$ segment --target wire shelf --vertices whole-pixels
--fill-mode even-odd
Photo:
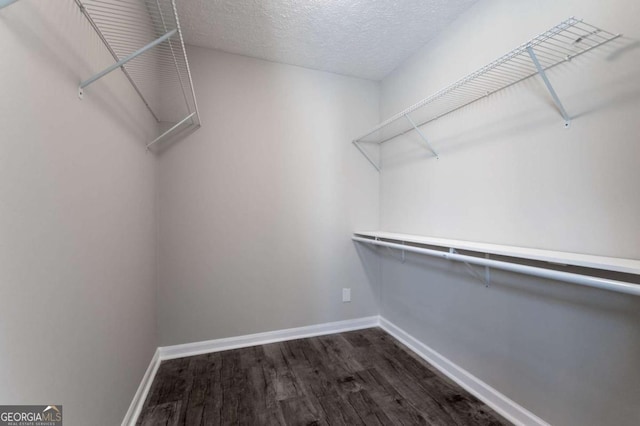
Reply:
[[[568,125],[569,118],[543,72],[621,36],[572,17],[547,31],[537,36],[496,60],[389,118],[353,141],[374,166],[379,169],[378,165],[370,159],[358,144],[364,142],[383,143],[414,130],[420,131],[420,127],[443,116],[508,87],[539,74],[543,79]],[[410,116],[413,112],[419,119]]]
[[[200,126],[199,114],[176,7],[175,0],[74,0],[77,4],[101,39],[116,62],[114,67],[121,69],[153,117],[159,123],[160,135],[146,145],[148,147],[182,133]],[[80,84],[80,93],[82,97],[84,87],[103,75],[99,74]],[[120,62],[127,62],[117,67]]]

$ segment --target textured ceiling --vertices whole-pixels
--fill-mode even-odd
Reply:
[[[178,10],[186,43],[268,60],[375,80],[382,79],[404,60],[416,51],[477,0],[178,0]]]

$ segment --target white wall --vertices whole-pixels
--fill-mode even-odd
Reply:
[[[1,404],[63,404],[65,425],[113,425],[121,422],[156,347],[155,290],[155,159],[143,147],[156,131],[152,118],[120,72],[116,72],[88,88],[82,101],[76,96],[79,81],[113,62],[73,0],[57,1],[22,0],[0,11],[0,399]]]
[[[160,248],[159,329],[162,346],[321,323],[378,314],[374,281],[370,281],[349,236],[353,229],[378,227],[378,174],[349,142],[357,133],[379,121],[379,88],[377,83],[198,48],[187,48],[201,114],[202,128],[165,152],[160,159]],[[341,287],[351,287],[353,300],[349,305],[341,302]]]
[[[636,259],[640,258],[639,230],[640,194],[637,188],[640,153],[640,48],[637,18],[640,14],[640,3],[630,0],[604,1],[530,1],[482,0],[382,82],[381,112],[384,119],[496,58],[535,35],[573,15],[615,32],[621,32],[626,36],[608,46],[582,56],[549,72],[549,76],[574,121],[567,131],[540,79],[529,80],[422,128],[440,154],[440,160],[429,159],[413,134],[384,144],[382,154],[384,169],[381,175],[381,229],[388,231]],[[504,273],[494,273],[491,289],[470,278],[462,266],[412,255],[404,265],[382,252],[382,315],[541,417],[555,425],[634,425],[640,422],[636,396],[640,395],[640,372],[636,364],[640,354],[640,301],[631,297]]]

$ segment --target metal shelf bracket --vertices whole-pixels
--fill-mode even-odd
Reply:
[[[173,29],[165,34],[112,65],[106,68],[88,79],[81,82],[79,86],[78,93],[80,99],[83,99],[83,92],[84,88],[111,72],[121,67],[133,59],[153,48],[165,41],[177,33],[177,29]]]
[[[436,159],[440,159],[437,153],[433,148],[428,141],[426,137],[423,133],[411,118],[408,113],[404,114],[404,115],[411,125],[415,130],[423,141],[427,147],[433,154],[436,158]]]
[[[565,121],[565,127],[569,127],[571,120],[563,105],[558,96],[546,74],[531,45],[528,45],[526,49],[530,57],[549,92],[553,100],[560,112]]]
[[[193,112],[181,120],[173,126],[164,132],[159,136],[151,142],[146,145],[147,150],[148,149],[153,145],[164,138],[167,135],[171,133],[180,126],[187,121],[193,117],[193,116],[197,113]]]
[[[375,169],[379,172],[381,171],[381,165],[377,164],[368,154],[360,144],[360,142],[356,140],[353,140],[352,142],[364,157],[373,165]]]
[[[485,266],[485,279],[486,287],[490,287],[489,286],[491,282],[491,270],[489,266]],[[486,260],[490,260],[490,256],[487,252],[485,255]]]
[[[406,251],[402,248],[403,249],[399,249],[401,253],[401,263],[404,264],[406,260],[406,256],[405,255]],[[392,249],[388,247],[387,248],[393,255],[393,249]],[[380,239],[376,237],[375,240],[376,241],[381,241]],[[405,242],[403,241],[401,243],[403,247],[405,245]]]
[[[490,270],[489,266],[485,266],[485,276],[483,277],[466,261],[462,261],[466,268],[469,273],[483,283],[488,289],[490,285]],[[450,248],[448,253],[455,254],[459,254],[454,248]],[[489,258],[488,254],[484,254],[487,259]]]

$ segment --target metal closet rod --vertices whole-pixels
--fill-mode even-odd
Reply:
[[[444,259],[457,261],[509,271],[548,279],[562,281],[574,284],[602,289],[636,296],[640,296],[640,285],[619,281],[596,277],[577,274],[512,263],[441,251],[377,240],[353,236],[353,240],[359,242],[427,255]]]

